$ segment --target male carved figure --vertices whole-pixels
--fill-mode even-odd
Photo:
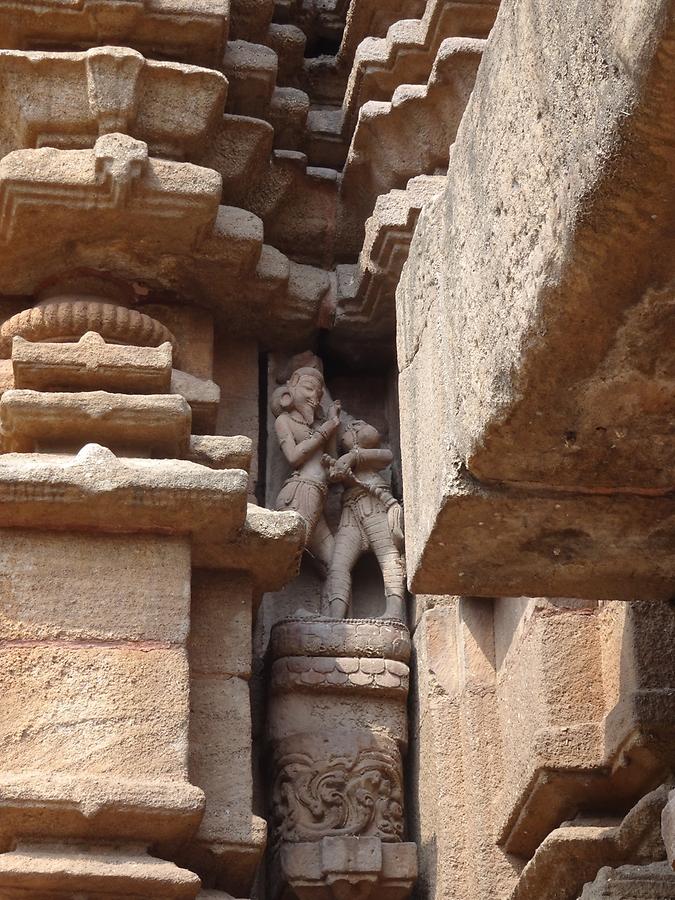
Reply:
[[[393,456],[390,450],[380,448],[380,434],[374,427],[360,420],[356,420],[348,424],[341,443],[346,451],[337,461],[326,460],[331,466],[330,475],[332,480],[342,481],[345,485],[342,514],[336,537],[333,556],[329,569],[327,585],[330,617],[343,619],[351,608],[352,570],[360,556],[369,548],[375,554],[382,572],[386,599],[385,618],[404,619],[405,569],[403,553],[402,511],[399,502],[395,499],[380,472],[392,462]]]
[[[325,519],[324,508],[328,487],[328,474],[322,459],[331,444],[340,422],[340,403],[335,401],[331,406],[326,420],[321,413],[321,401],[324,391],[323,374],[316,368],[305,366],[294,371],[288,381],[274,392],[271,403],[271,409],[276,418],[275,429],[284,456],[295,471],[284,483],[277,497],[276,509],[293,509],[300,513],[307,523],[306,549],[327,569],[333,556],[334,537]]]

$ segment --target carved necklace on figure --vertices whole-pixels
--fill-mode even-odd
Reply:
[[[297,424],[302,426],[306,429],[307,433],[307,437],[311,437],[316,434],[320,432],[320,427],[318,428],[308,424],[304,418],[299,414],[294,411],[289,413],[290,418]]]

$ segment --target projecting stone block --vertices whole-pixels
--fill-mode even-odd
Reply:
[[[265,334],[274,335],[274,341],[292,344],[314,333],[322,305],[329,299],[333,284],[330,272],[292,263],[286,256],[263,243],[263,222],[248,210],[219,205],[223,180],[213,169],[149,157],[147,145],[123,134],[107,134],[98,139],[93,150],[59,150],[51,148],[16,151],[0,161],[0,293],[32,295],[50,279],[63,277],[63,260],[67,257],[69,269],[108,273],[122,282],[152,284],[152,288],[211,309],[230,333],[255,333],[257,339],[266,341]],[[125,310],[126,317],[143,315],[136,310]],[[156,344],[168,339],[165,333]]]
[[[127,841],[156,846],[171,852],[193,834],[201,819],[204,807],[204,795],[201,790],[181,780],[126,778],[119,775],[58,774],[33,770],[25,774],[0,773],[0,851],[7,852],[21,839],[66,840]]]
[[[471,93],[486,42],[480,39],[448,38],[439,47],[428,81],[424,85],[404,84],[398,87],[389,102],[368,102],[361,108],[344,169],[340,192],[340,219],[338,223],[338,247],[343,259],[358,253],[363,239],[363,223],[373,212],[378,196],[396,188],[404,188],[410,178],[422,174],[432,175],[447,168],[450,150]]]
[[[417,20],[408,12],[397,21],[393,21],[384,39],[371,31],[357,47],[344,99],[344,132],[353,133],[361,108],[370,100],[389,100],[399,86],[405,84],[422,84],[427,81],[437,53],[444,40],[450,38],[487,38],[493,25],[499,6],[497,0],[470,0],[464,3],[453,0],[427,0],[422,18]],[[349,34],[349,26],[344,36]]]
[[[675,445],[666,425],[673,412],[671,285],[673,195],[662,186],[673,183],[673,105],[663,102],[673,78],[673,22],[666,0],[625,15],[623,6],[602,2],[574,11],[555,3],[506,5],[499,16],[451,154],[445,195],[422,213],[397,295],[398,343],[409,570],[414,591],[435,593],[659,598],[672,593],[674,516],[672,485]]]
[[[23,900],[27,897],[49,900],[73,895],[86,896],[88,900],[107,900],[111,897],[142,897],[155,900],[191,900],[197,896],[200,886],[199,878],[194,873],[179,868],[170,862],[153,858],[136,848],[115,848],[22,843],[12,852],[0,854],[0,886],[4,900]]]
[[[68,393],[23,390],[5,391],[0,401],[0,418],[5,446],[8,450],[30,451],[58,447],[74,447],[79,450],[84,444],[94,442],[116,448],[134,448],[136,456],[157,455],[172,457],[186,454],[189,444],[191,421],[190,407],[183,397],[171,394],[145,395],[114,394],[103,391]]]
[[[147,142],[153,154],[178,159],[191,158],[200,153],[222,118],[227,91],[227,81],[220,72],[175,63],[148,61],[137,51],[124,47],[98,47],[83,53],[63,53],[0,51],[0,157],[15,150],[45,146],[79,149],[88,144],[92,146],[102,133],[121,132]]]
[[[0,28],[5,46],[18,49],[29,49],[35,46],[56,45],[90,45],[108,42],[135,48],[163,58],[173,57],[200,65],[217,65],[221,59],[227,36],[229,4],[226,0],[191,0],[177,4],[172,0],[127,0],[121,3],[116,0],[42,0],[33,3],[26,0],[11,0],[0,7]]]
[[[617,869],[603,868],[593,883],[586,885],[578,900],[673,900],[675,896],[675,876],[666,863],[655,863],[647,866],[621,866]]]
[[[246,567],[249,558],[233,561],[231,543],[240,548],[245,535],[264,541],[279,538],[285,552],[291,555],[276,570],[285,574],[293,570],[294,548],[299,544],[300,518],[284,514],[273,514],[268,528],[246,527],[247,474],[241,470],[216,471],[184,460],[118,459],[109,449],[89,443],[75,457],[46,454],[6,454],[0,457],[0,500],[3,510],[3,527],[23,528],[90,530],[102,532],[191,534],[195,565],[217,566],[224,562],[228,568]]]
[[[134,347],[109,344],[97,332],[86,332],[76,344],[58,343],[37,343],[15,336],[12,343],[12,365],[15,389],[74,391],[104,390],[125,393],[141,393],[152,394],[169,392],[172,372],[172,347],[168,341],[158,347]]]

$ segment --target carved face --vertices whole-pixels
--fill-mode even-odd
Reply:
[[[310,375],[303,375],[298,378],[296,383],[290,387],[294,407],[300,413],[307,424],[312,424],[316,417],[316,411],[320,405],[323,392],[323,384],[319,379]]]

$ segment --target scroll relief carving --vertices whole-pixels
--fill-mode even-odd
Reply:
[[[403,836],[403,780],[400,756],[395,746],[387,748],[375,746],[349,750],[338,749],[327,752],[294,744],[297,749],[279,750],[276,761],[276,776],[272,793],[272,815],[273,829],[277,840],[294,843],[319,840],[324,837],[345,835],[378,837],[385,842],[400,842]],[[314,736],[313,744],[318,745],[320,740]]]
[[[282,452],[294,471],[284,483],[277,499],[277,509],[294,509],[302,515],[307,525],[306,549],[318,562],[327,578],[328,616],[341,620],[351,613],[353,567],[365,552],[373,552],[382,572],[386,604],[383,618],[403,620],[405,616],[405,574],[403,517],[401,504],[394,496],[382,473],[393,462],[393,453],[381,445],[381,436],[375,427],[362,420],[346,419],[339,401],[330,402],[326,416],[321,405],[326,389],[320,368],[304,366],[295,370],[286,383],[275,391],[270,405],[276,418],[275,428]],[[325,517],[325,505],[331,483],[343,486],[341,518],[335,535],[330,529]]]

